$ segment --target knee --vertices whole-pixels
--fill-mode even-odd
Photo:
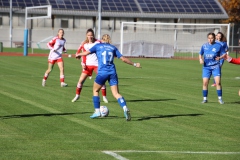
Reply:
[[[203,86],[207,86],[208,84],[208,82],[203,82]]]

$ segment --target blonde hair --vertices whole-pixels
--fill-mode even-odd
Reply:
[[[105,43],[111,43],[111,38],[108,34],[104,34],[102,37],[102,42]]]

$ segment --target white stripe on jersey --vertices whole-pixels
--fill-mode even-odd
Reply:
[[[90,54],[86,56],[86,65],[89,66],[98,66],[98,61],[97,57],[95,53],[91,54]],[[93,43],[85,43],[84,46],[83,46],[86,51],[87,51],[95,45],[96,44],[101,42],[96,41]]]

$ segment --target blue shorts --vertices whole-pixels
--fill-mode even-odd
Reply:
[[[95,79],[95,82],[100,85],[104,85],[106,82],[107,81],[108,81],[110,86],[118,85],[118,78],[117,74],[111,74],[107,75],[109,74],[100,75],[98,74]]]
[[[203,67],[202,72],[202,78],[208,78],[208,80],[211,76],[212,74],[214,78],[215,77],[217,76],[221,77],[221,67],[218,65],[214,66],[206,67]]]

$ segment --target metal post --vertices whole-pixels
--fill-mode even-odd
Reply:
[[[25,7],[25,23],[24,38],[24,56],[27,56],[28,54],[28,36],[27,21],[27,7]]]
[[[230,23],[228,24],[227,37],[228,35],[227,40],[227,46],[229,46],[230,36]]]
[[[101,0],[98,0],[98,37],[97,37],[100,41],[101,37]]]
[[[10,46],[12,49],[12,0],[10,0]]]
[[[232,25],[232,41],[231,46],[234,46],[233,40],[234,38],[234,28],[235,26],[234,25],[236,24],[232,23],[231,27]],[[233,52],[233,47],[231,47],[231,52]]]

